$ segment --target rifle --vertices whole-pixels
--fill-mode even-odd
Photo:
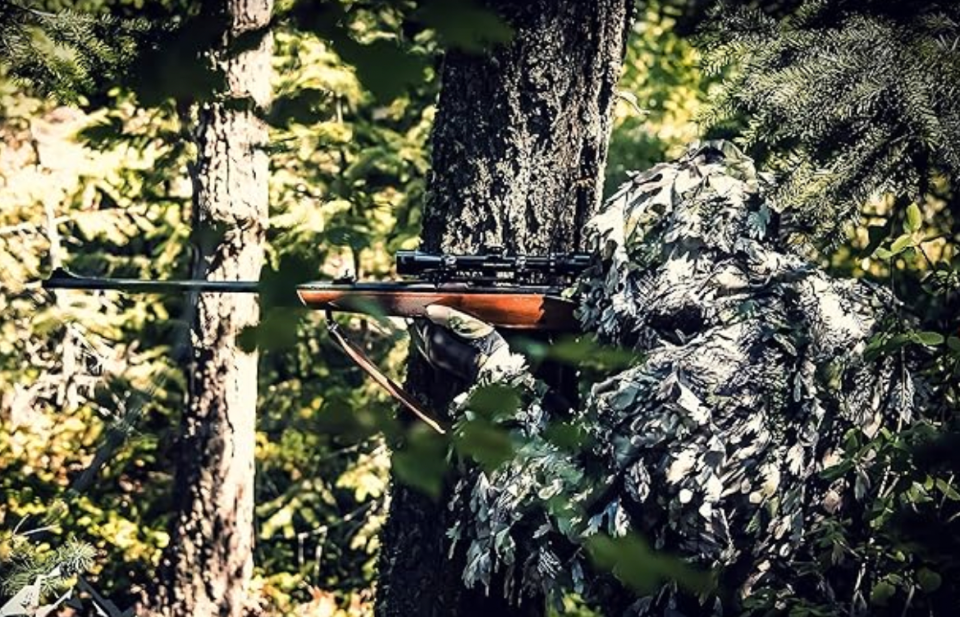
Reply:
[[[440,433],[445,432],[403,388],[384,375],[356,344],[345,337],[331,313],[337,311],[411,318],[425,318],[427,306],[437,304],[457,309],[500,328],[524,330],[577,331],[578,323],[574,315],[575,303],[561,296],[562,288],[556,281],[570,281],[592,264],[591,255],[580,253],[539,256],[509,255],[490,248],[484,255],[433,254],[416,251],[399,251],[396,257],[397,273],[413,279],[391,282],[358,282],[352,279],[311,282],[298,285],[296,291],[301,302],[308,308],[325,311],[328,332],[344,352],[379,384],[425,422]],[[160,281],[79,276],[59,267],[41,285],[46,289],[111,290],[148,293],[258,293],[259,281],[174,280]]]

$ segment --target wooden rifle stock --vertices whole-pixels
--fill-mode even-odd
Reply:
[[[352,359],[380,385],[432,428],[443,435],[445,431],[419,403],[414,397],[380,371],[361,349],[346,339],[330,316],[331,310],[410,318],[426,318],[426,307],[433,305],[447,306],[471,315],[496,327],[523,330],[576,331],[579,325],[574,313],[577,304],[561,297],[557,289],[543,286],[480,286],[464,283],[399,282],[395,283],[361,283],[318,282],[298,285],[297,294],[306,307],[328,312],[328,326],[331,336]]]
[[[535,286],[511,286],[499,287],[452,283],[330,283],[318,282],[298,285],[298,294],[305,307],[321,310],[367,313],[398,317],[419,318],[426,316],[426,307],[430,305],[443,305],[471,315],[496,327],[523,330],[577,331],[578,323],[574,315],[575,304],[561,297],[555,288]]]

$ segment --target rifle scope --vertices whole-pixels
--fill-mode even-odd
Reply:
[[[584,271],[591,263],[592,255],[585,253],[570,253],[535,256],[527,255],[506,255],[499,253],[477,254],[434,254],[417,251],[398,251],[396,255],[397,273],[403,275],[421,275],[428,274],[447,275],[477,272],[486,274],[509,273],[517,275],[528,273],[563,275],[575,276]]]

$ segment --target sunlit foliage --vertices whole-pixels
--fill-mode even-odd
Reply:
[[[172,451],[185,388],[181,371],[189,316],[182,298],[43,292],[37,282],[59,264],[90,274],[155,278],[185,277],[188,272],[192,104],[212,91],[217,77],[192,63],[204,40],[198,29],[148,28],[137,17],[170,26],[187,23],[200,4],[184,1],[48,0],[19,3],[54,16],[1,6],[0,16],[17,19],[0,40],[5,68],[0,80],[0,530],[0,577],[9,582],[4,594],[55,562],[75,564],[48,591],[82,576],[123,608],[144,596],[167,538]],[[271,219],[262,324],[242,340],[262,350],[257,452],[257,540],[255,592],[265,612],[275,614],[369,614],[379,527],[384,515],[389,441],[401,432],[392,403],[328,343],[321,317],[290,308],[285,293],[295,281],[350,273],[371,279],[391,276],[393,251],[415,247],[429,159],[428,138],[437,88],[436,69],[441,44],[474,49],[509,37],[510,31],[468,2],[278,2],[274,103],[264,116],[271,128]],[[708,2],[645,2],[628,47],[607,171],[607,187],[619,185],[627,173],[678,155],[700,131],[694,120],[706,111],[715,131],[737,134],[788,180],[778,197],[795,211],[794,229],[814,241],[821,261],[837,274],[873,277],[904,300],[903,320],[871,341],[870,354],[925,353],[924,377],[934,395],[956,410],[960,355],[957,260],[955,98],[943,94],[956,85],[955,7],[934,1],[917,13],[885,12],[880,1],[862,15],[850,14],[819,43],[830,2],[809,2],[800,16],[789,17],[796,3],[778,3],[775,13],[729,12],[707,33],[708,71],[699,69],[700,56],[683,31]],[[822,546],[839,558],[868,560],[883,576],[863,582],[863,597],[844,600],[877,611],[932,606],[950,595],[957,573],[956,419],[945,413],[900,433],[850,439],[843,464],[873,460],[873,542],[850,544],[850,519],[823,528]],[[447,444],[415,432],[394,462],[400,475],[427,492],[439,490]],[[391,324],[352,319],[343,322],[395,378],[407,353],[402,337]],[[523,447],[475,422],[454,435],[458,453],[490,462],[489,442],[500,460]],[[595,347],[573,344],[549,351],[574,364],[599,359]],[[578,444],[578,427],[564,426],[553,435],[562,443]],[[134,38],[171,53],[133,55]],[[753,599],[757,615],[784,598],[760,595]],[[830,614],[827,607],[793,604],[796,614]],[[570,596],[563,603],[568,614],[585,614],[582,604]],[[76,105],[60,106],[45,94],[56,93]],[[709,92],[720,84],[719,99],[711,108]]]
[[[188,275],[190,107],[172,98],[143,109],[138,91],[117,86],[83,101],[86,111],[63,107],[5,79],[2,103],[2,166],[4,210],[0,215],[0,260],[3,285],[2,402],[0,527],[6,529],[0,574],[16,583],[19,562],[49,563],[72,538],[101,552],[83,573],[122,607],[143,596],[165,543],[172,454],[184,384],[180,371],[188,335],[183,298],[42,292],[37,282],[59,264],[84,273],[162,279]],[[429,69],[418,87],[387,101],[375,98],[327,42],[291,27],[277,30],[276,103],[266,119],[273,125],[271,230],[263,325],[244,340],[263,349],[258,451],[256,589],[265,610],[282,613],[334,606],[355,614],[369,610],[377,531],[383,516],[388,456],[378,432],[394,411],[390,402],[326,341],[319,316],[289,309],[279,291],[298,280],[353,272],[362,276],[384,277],[392,268],[388,252],[412,243],[427,162],[426,143],[435,86]],[[343,24],[361,40],[399,35],[396,13],[386,7],[354,13]],[[394,333],[364,326],[357,336],[395,372],[404,353]],[[425,33],[420,44],[422,55],[430,53],[431,37]]]

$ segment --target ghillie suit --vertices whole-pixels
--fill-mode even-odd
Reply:
[[[468,544],[465,583],[489,585],[493,571],[503,570],[507,583],[554,594],[571,588],[594,596],[604,577],[590,574],[581,546],[600,531],[618,538],[633,529],[657,547],[718,574],[722,596],[685,597],[673,585],[619,606],[632,615],[737,614],[748,597],[776,598],[798,595],[814,603],[851,605],[849,594],[864,576],[863,566],[839,556],[828,582],[817,560],[831,549],[823,539],[824,523],[849,515],[870,488],[863,464],[842,463],[847,432],[872,437],[882,427],[895,428],[910,420],[916,399],[911,374],[898,360],[865,358],[866,343],[897,310],[892,294],[868,283],[832,278],[781,244],[777,207],[764,199],[763,182],[751,160],[727,142],[710,142],[693,146],[681,159],[633,176],[591,222],[588,231],[602,260],[580,283],[581,323],[603,343],[638,351],[643,361],[591,385],[582,411],[570,412],[590,438],[573,454],[551,441],[543,387],[515,363],[481,373],[480,384],[505,383],[523,391],[521,408],[503,423],[522,436],[513,458],[470,484],[461,484],[456,500],[466,515],[450,536]],[[469,415],[470,397],[459,399]]]

